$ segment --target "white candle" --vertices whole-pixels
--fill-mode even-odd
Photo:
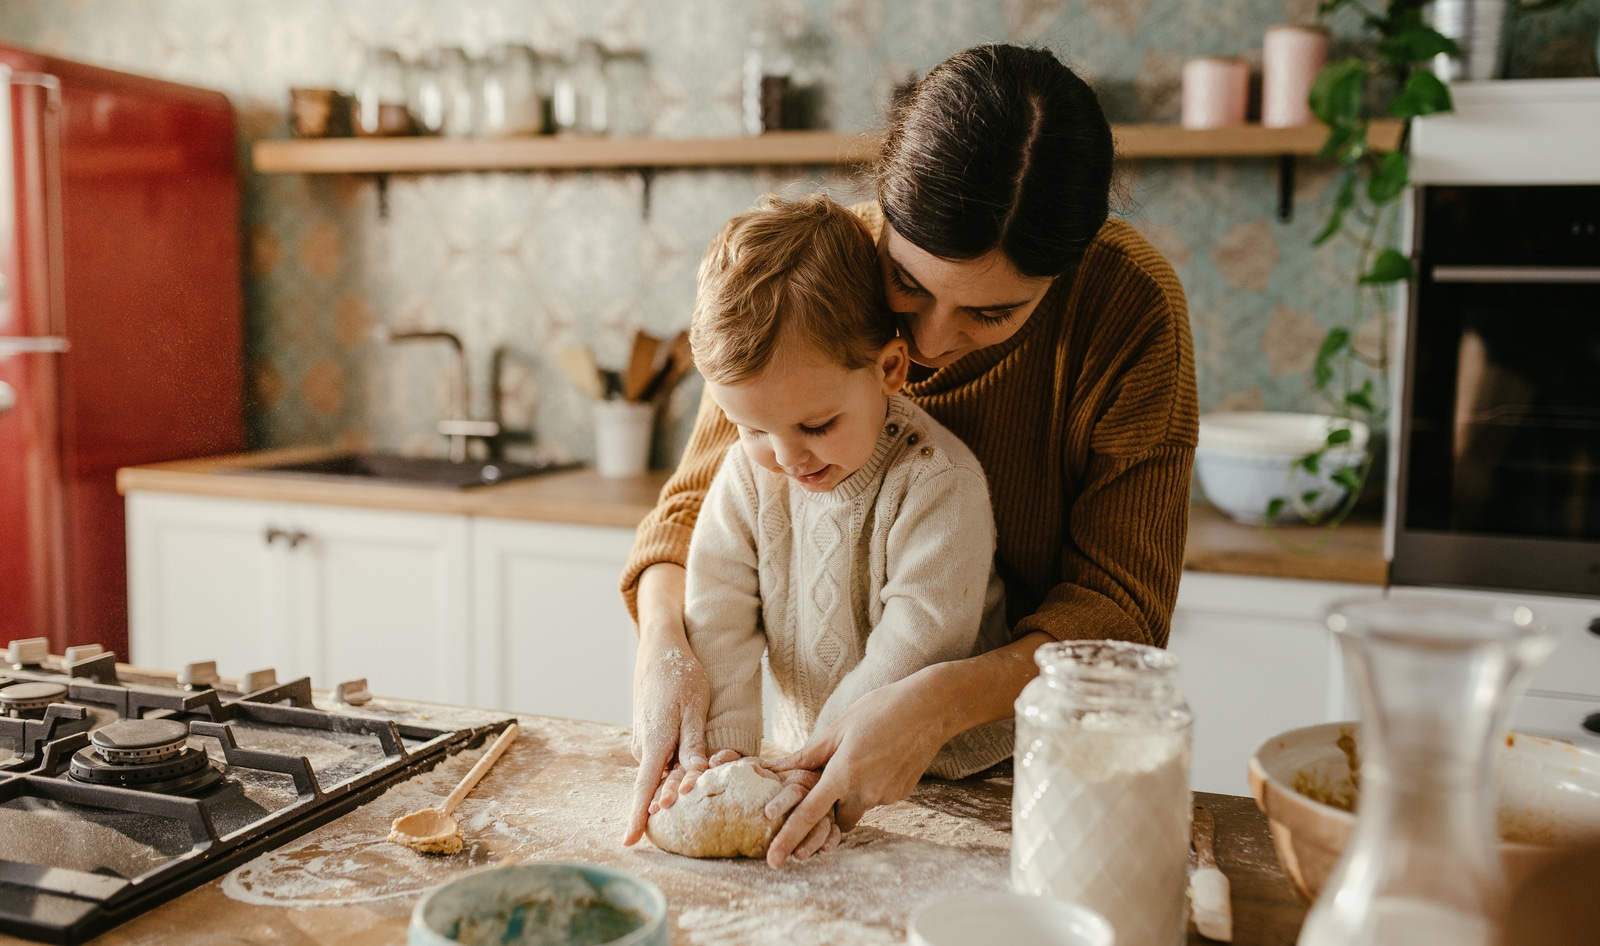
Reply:
[[[1264,40],[1262,70],[1262,124],[1269,127],[1284,127],[1309,124],[1315,121],[1308,102],[1309,92],[1316,77],[1326,63],[1329,36],[1321,29],[1298,26],[1274,26],[1267,30]]]
[[[1209,58],[1190,59],[1182,69],[1182,126],[1188,128],[1212,128],[1245,124],[1249,84],[1249,66],[1243,59]]]

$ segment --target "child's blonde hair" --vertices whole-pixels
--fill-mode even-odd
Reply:
[[[781,338],[809,344],[831,360],[850,370],[868,367],[896,334],[896,324],[886,302],[876,251],[869,231],[856,215],[826,196],[814,195],[790,201],[768,196],[754,209],[731,219],[712,242],[698,270],[698,287],[689,336],[697,369],[713,384],[738,384],[761,373],[771,361]]]

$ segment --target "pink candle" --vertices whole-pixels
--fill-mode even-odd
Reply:
[[[1315,79],[1327,60],[1328,35],[1321,29],[1298,26],[1274,26],[1267,30],[1264,41],[1262,71],[1262,124],[1269,127],[1286,127],[1313,123],[1315,119],[1308,104],[1308,94]]]
[[[1212,128],[1245,124],[1249,83],[1249,66],[1243,59],[1199,58],[1185,62],[1182,74],[1182,100],[1181,125],[1187,128]]]

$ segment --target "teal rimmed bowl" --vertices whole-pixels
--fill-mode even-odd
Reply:
[[[413,909],[408,938],[409,946],[630,946],[670,946],[665,897],[655,884],[626,873],[595,865],[537,862],[521,865],[484,868],[462,876],[426,893]]]

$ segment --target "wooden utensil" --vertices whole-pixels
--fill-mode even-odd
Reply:
[[[641,401],[655,401],[669,392],[693,366],[692,362],[693,358],[687,331],[680,331],[666,347],[666,352],[650,381],[640,396]]]
[[[604,399],[605,394],[600,371],[591,350],[586,346],[577,346],[561,350],[557,354],[558,365],[563,373],[579,392],[594,400]]]
[[[519,725],[513,721],[500,735],[440,806],[411,813],[394,820],[387,840],[427,854],[454,854],[462,850],[464,842],[460,827],[453,813],[475,786],[519,735]]]
[[[1197,931],[1204,937],[1221,942],[1232,942],[1232,921],[1229,882],[1217,865],[1214,850],[1215,826],[1213,813],[1203,805],[1195,805],[1193,813],[1192,838],[1196,856],[1196,867],[1189,877],[1189,891],[1192,913]]]
[[[629,401],[638,401],[652,379],[657,352],[660,348],[661,340],[641,330],[636,330],[627,367],[623,373],[623,397]]]

